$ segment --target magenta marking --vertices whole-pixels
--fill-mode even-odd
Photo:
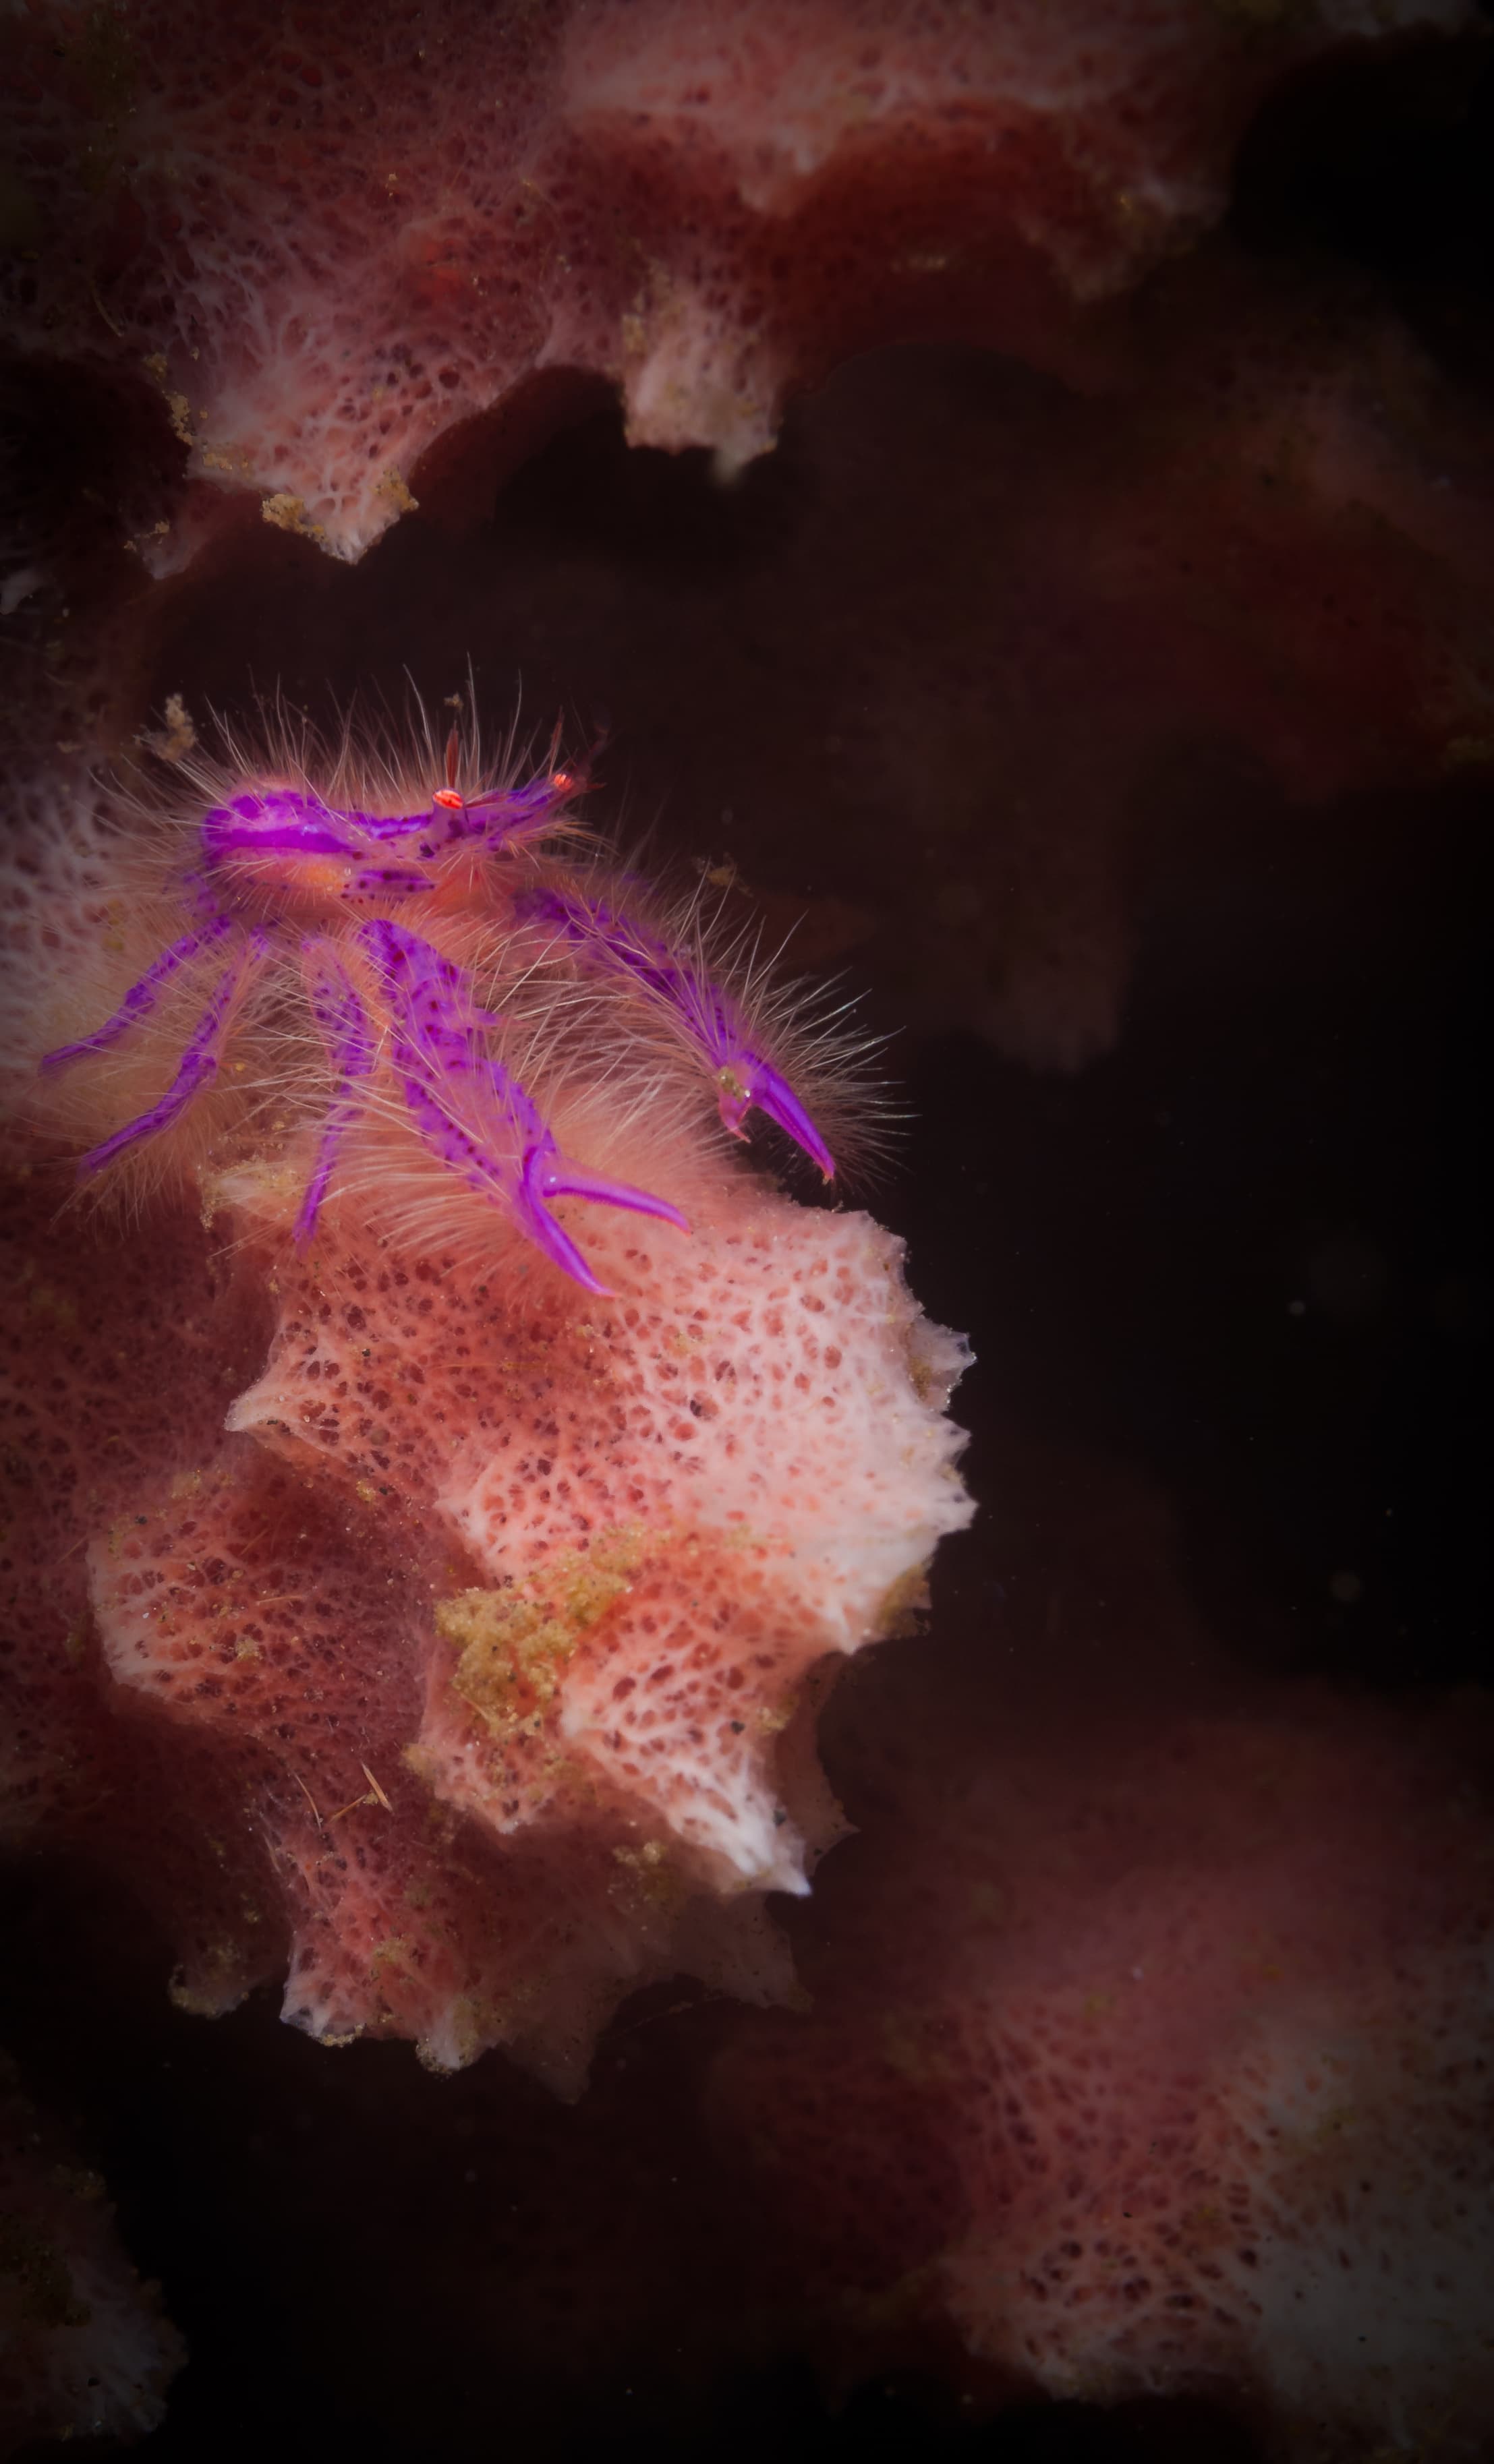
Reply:
[[[561,785],[551,776],[541,776],[522,789],[498,789],[465,801],[461,805],[433,807],[431,817],[421,825],[443,827],[446,842],[454,843],[466,838],[483,839],[494,849],[524,843],[542,835],[551,826],[555,813],[576,795],[576,783],[568,780]]]
[[[357,867],[341,893],[345,896],[406,896],[432,889],[435,883],[417,866],[434,861],[464,843],[489,854],[509,850],[545,834],[560,808],[577,793],[576,781],[545,775],[520,789],[496,789],[451,805],[434,803],[423,813],[380,816],[356,809],[335,809],[297,789],[264,787],[209,810],[202,825],[202,849],[209,866],[232,856],[331,856]],[[386,867],[361,860],[383,848],[416,859],[416,863]]]
[[[209,860],[235,853],[285,852],[357,857],[361,850],[332,825],[357,820],[354,816],[335,813],[317,801],[291,790],[266,790],[237,798],[230,805],[210,808],[201,825],[204,849]]]
[[[310,940],[303,945],[303,968],[314,1017],[335,1075],[328,1114],[319,1137],[316,1161],[293,1229],[296,1242],[303,1245],[312,1238],[341,1144],[362,1106],[354,1088],[373,1070],[375,1056],[374,1030],[362,998],[328,944]]]
[[[561,1270],[597,1295],[608,1293],[576,1244],[548,1210],[548,1199],[569,1194],[651,1216],[688,1232],[689,1222],[675,1207],[648,1193],[591,1172],[560,1153],[541,1113],[517,1080],[485,1050],[484,1034],[494,1022],[478,1005],[469,978],[418,936],[385,918],[362,926],[358,937],[377,969],[392,1013],[391,1053],[412,1118],[426,1143],[474,1190],[501,1203],[518,1225]]]
[[[425,873],[409,868],[370,866],[362,869],[351,876],[340,894],[345,898],[363,896],[406,896],[431,890],[434,886]]]
[[[734,1004],[681,955],[631,918],[573,892],[538,888],[524,891],[516,902],[516,914],[550,927],[582,957],[630,979],[683,1024],[704,1064],[715,1078],[720,1119],[733,1135],[744,1139],[746,1113],[755,1108],[776,1123],[815,1163],[827,1182],[835,1177],[835,1160],[812,1120],[783,1077],[747,1042]]]
[[[167,1129],[216,1073],[233,1001],[252,961],[263,956],[267,946],[263,935],[255,935],[225,971],[194,1026],[172,1083],[156,1104],[81,1157],[77,1168],[80,1178],[99,1172],[138,1142]]]
[[[234,929],[231,918],[221,914],[202,929],[185,934],[167,947],[125,995],[117,1012],[99,1028],[84,1038],[47,1053],[38,1065],[44,1069],[57,1067],[82,1055],[105,1049],[155,1006],[162,988],[178,970],[200,951],[212,947]]]

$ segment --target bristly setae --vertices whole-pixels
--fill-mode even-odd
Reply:
[[[168,1082],[81,1155],[78,1177],[89,1182],[163,1145],[215,1089],[275,1087],[277,1053],[315,1051],[316,1098],[293,1133],[305,1159],[295,1237],[310,1243],[358,1122],[368,1112],[398,1113],[447,1174],[493,1205],[560,1270],[593,1292],[605,1289],[551,1207],[555,1199],[581,1198],[690,1226],[678,1206],[561,1150],[547,1115],[542,1086],[561,1046],[566,1068],[607,1072],[619,1048],[659,1055],[662,1084],[686,1062],[714,1089],[720,1122],[739,1140],[754,1111],[777,1124],[830,1182],[837,1164],[803,1098],[832,1094],[851,1054],[843,1036],[795,1021],[795,1002],[735,949],[712,951],[697,900],[673,914],[577,824],[576,805],[590,784],[584,765],[557,766],[557,743],[537,774],[523,778],[512,753],[488,767],[474,729],[453,728],[441,757],[427,727],[407,745],[360,746],[351,728],[333,751],[281,727],[257,752],[226,739],[223,757],[179,764],[177,810],[150,839],[143,905],[167,919],[161,945],[107,1016],[43,1056],[44,1083],[155,1039]]]

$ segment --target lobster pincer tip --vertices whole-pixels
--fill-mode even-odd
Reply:
[[[805,1109],[779,1071],[754,1055],[744,1053],[719,1069],[716,1079],[719,1116],[725,1128],[736,1138],[746,1139],[745,1116],[754,1108],[775,1123],[815,1164],[827,1185],[835,1178],[835,1159]]]
[[[553,1149],[532,1153],[525,1166],[520,1209],[527,1234],[563,1272],[600,1297],[611,1297],[610,1289],[598,1279],[583,1254],[549,1211],[549,1200],[566,1195],[646,1215],[668,1223],[688,1235],[692,1228],[686,1216],[669,1201],[634,1186],[604,1177]]]

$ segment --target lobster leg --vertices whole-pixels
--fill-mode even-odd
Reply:
[[[179,969],[201,951],[214,947],[236,928],[231,916],[220,914],[200,929],[187,933],[166,947],[127,993],[113,1016],[90,1035],[46,1054],[39,1067],[53,1068],[83,1055],[105,1049],[130,1027],[153,1009],[163,987]]]
[[[537,887],[516,900],[516,914],[548,929],[583,961],[627,979],[667,1013],[714,1080],[720,1119],[735,1137],[745,1137],[745,1113],[755,1108],[773,1120],[815,1163],[827,1182],[835,1178],[835,1160],[820,1132],[781,1074],[754,1048],[731,1000],[709,981],[686,957],[629,916],[574,891]]]
[[[361,1108],[360,1083],[370,1075],[375,1062],[375,1038],[372,1023],[360,994],[326,943],[313,940],[303,946],[302,965],[313,1014],[335,1075],[330,1104],[319,1143],[316,1161],[298,1211],[293,1236],[299,1245],[311,1240],[341,1141]]]
[[[469,979],[422,939],[385,918],[363,926],[359,938],[377,971],[392,1015],[390,1050],[412,1119],[427,1144],[475,1191],[496,1201],[555,1265],[591,1292],[606,1293],[572,1239],[549,1212],[549,1199],[570,1194],[651,1216],[688,1232],[688,1221],[676,1207],[648,1192],[605,1178],[562,1155],[540,1112],[516,1077],[485,1049],[486,1031],[492,1023],[475,1001]]]
[[[156,1104],[82,1156],[77,1167],[80,1178],[102,1169],[135,1144],[169,1127],[216,1074],[232,1006],[252,963],[259,960],[268,946],[262,935],[255,934],[224,971],[184,1050],[175,1077]]]

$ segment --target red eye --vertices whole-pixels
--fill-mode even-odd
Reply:
[[[461,793],[453,788],[439,788],[433,792],[432,803],[446,808],[458,810],[463,809],[465,801]]]
[[[552,774],[550,782],[553,788],[560,792],[568,791],[576,784],[573,775],[563,771],[558,771]]]

